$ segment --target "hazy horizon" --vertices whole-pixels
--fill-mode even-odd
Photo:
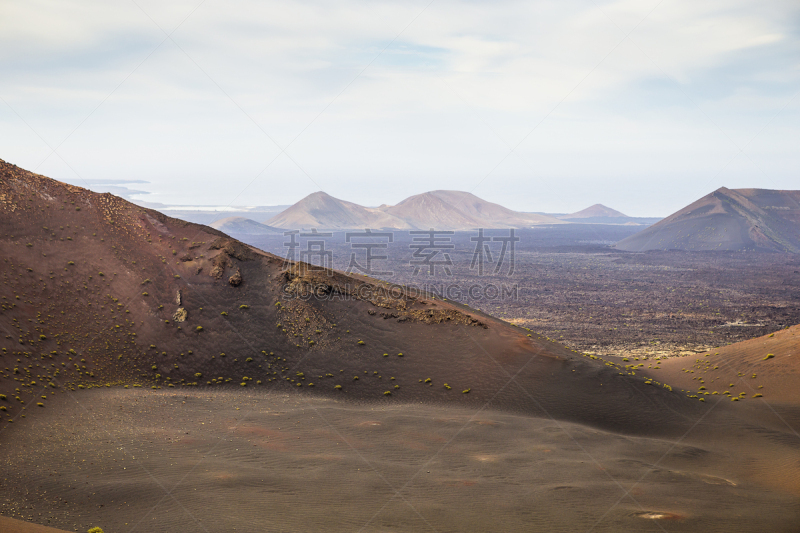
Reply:
[[[255,204],[251,203],[231,204],[210,203],[206,204],[195,203],[191,204],[176,202],[155,202],[150,199],[150,192],[140,190],[145,187],[140,186],[136,189],[131,189],[124,186],[126,184],[145,184],[150,183],[142,180],[128,182],[124,180],[109,180],[109,184],[101,181],[89,183],[83,183],[77,180],[67,180],[66,182],[74,185],[81,186],[90,190],[101,193],[107,192],[124,198],[134,203],[144,206],[156,206],[167,211],[188,210],[201,210],[225,212],[229,211],[238,213],[245,209],[266,208],[287,208],[304,199],[311,194],[318,192],[329,194],[325,191],[314,191],[290,204]],[[369,205],[363,205],[363,207],[378,208],[382,205],[396,205],[396,203],[389,204],[385,202],[381,204]],[[556,214],[570,214],[568,213],[557,213],[553,211],[536,211],[541,213]],[[409,196],[432,192],[432,189],[411,194]],[[571,211],[574,213],[597,204],[593,204]],[[336,198],[340,200],[351,201],[346,198]],[[535,211],[519,211],[532,213]],[[407,196],[399,201],[405,200]]]

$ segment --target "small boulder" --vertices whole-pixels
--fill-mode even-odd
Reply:
[[[235,287],[238,286],[242,283],[243,279],[239,268],[237,270],[229,279],[230,286],[231,285]]]

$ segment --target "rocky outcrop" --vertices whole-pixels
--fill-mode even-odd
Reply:
[[[188,317],[188,313],[186,309],[182,307],[179,307],[175,312],[173,315],[173,320],[176,322],[185,322]]]

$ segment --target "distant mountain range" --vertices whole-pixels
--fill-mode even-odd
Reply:
[[[266,225],[244,217],[228,217],[211,223],[210,226],[225,233],[231,233],[257,235],[272,233],[283,233],[282,229]]]
[[[266,222],[269,226],[287,228],[349,229],[354,228],[395,229],[430,229],[455,230],[477,228],[520,228],[543,224],[560,224],[565,223],[551,216],[515,212],[497,204],[483,200],[470,193],[458,191],[432,191],[412,196],[393,206],[385,205],[375,208],[365,207],[335,198],[323,192],[313,193]]]
[[[620,250],[638,252],[652,250],[684,250],[697,251],[720,250],[766,250],[795,253],[800,253],[800,191],[757,189],[730,189],[722,187],[642,231],[617,243],[615,247]]]
[[[577,219],[600,218],[631,218],[626,215],[618,211],[601,204],[595,204],[580,211],[568,215],[564,215],[564,218]]]
[[[380,229],[384,228],[403,229],[409,229],[413,227],[400,219],[377,208],[370,208],[338,199],[320,191],[311,194],[270,219],[265,223],[271,226],[289,229],[340,229],[363,228]]]
[[[563,222],[548,215],[522,213],[510,210],[498,204],[486,201],[470,193],[459,191],[437,190],[409,197],[395,206],[387,207],[386,211],[406,221],[413,226],[424,229],[441,227],[449,229],[488,228],[519,228],[545,224],[558,224]]]
[[[220,217],[235,218],[245,218],[253,221],[262,220],[272,217],[290,207],[289,205],[261,206],[255,206],[201,205],[197,206],[177,205],[171,205],[147,202],[134,202],[139,205],[156,210],[168,216],[199,224],[210,225],[222,220]]]
[[[489,202],[467,192],[460,191],[438,190],[412,196],[395,205],[384,205],[374,208],[363,206],[335,198],[323,192],[313,193],[265,222],[273,228],[306,229],[314,228],[331,230],[361,228],[406,230],[431,228],[447,230],[459,230],[479,228],[522,228],[540,225],[564,224],[572,222],[591,223],[640,223],[635,219],[599,204],[573,215],[558,216],[542,213],[527,213],[514,211],[495,203]],[[657,219],[648,219],[650,224]]]
[[[618,211],[601,204],[596,204],[577,212],[569,214],[558,214],[552,215],[559,219],[569,222],[588,224],[604,224],[627,225],[651,225],[662,219],[654,217],[630,217]]]

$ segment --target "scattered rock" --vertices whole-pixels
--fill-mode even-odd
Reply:
[[[250,247],[237,240],[226,238],[217,238],[208,248],[213,250],[218,249],[222,250],[226,255],[242,261],[247,261],[252,260],[257,256]]]
[[[210,276],[216,279],[220,279],[224,273],[225,269],[230,263],[228,255],[224,251],[213,258],[212,263],[212,269],[210,273]]]
[[[173,320],[176,322],[185,322],[188,316],[188,313],[186,309],[182,307],[179,307],[173,315]]]

